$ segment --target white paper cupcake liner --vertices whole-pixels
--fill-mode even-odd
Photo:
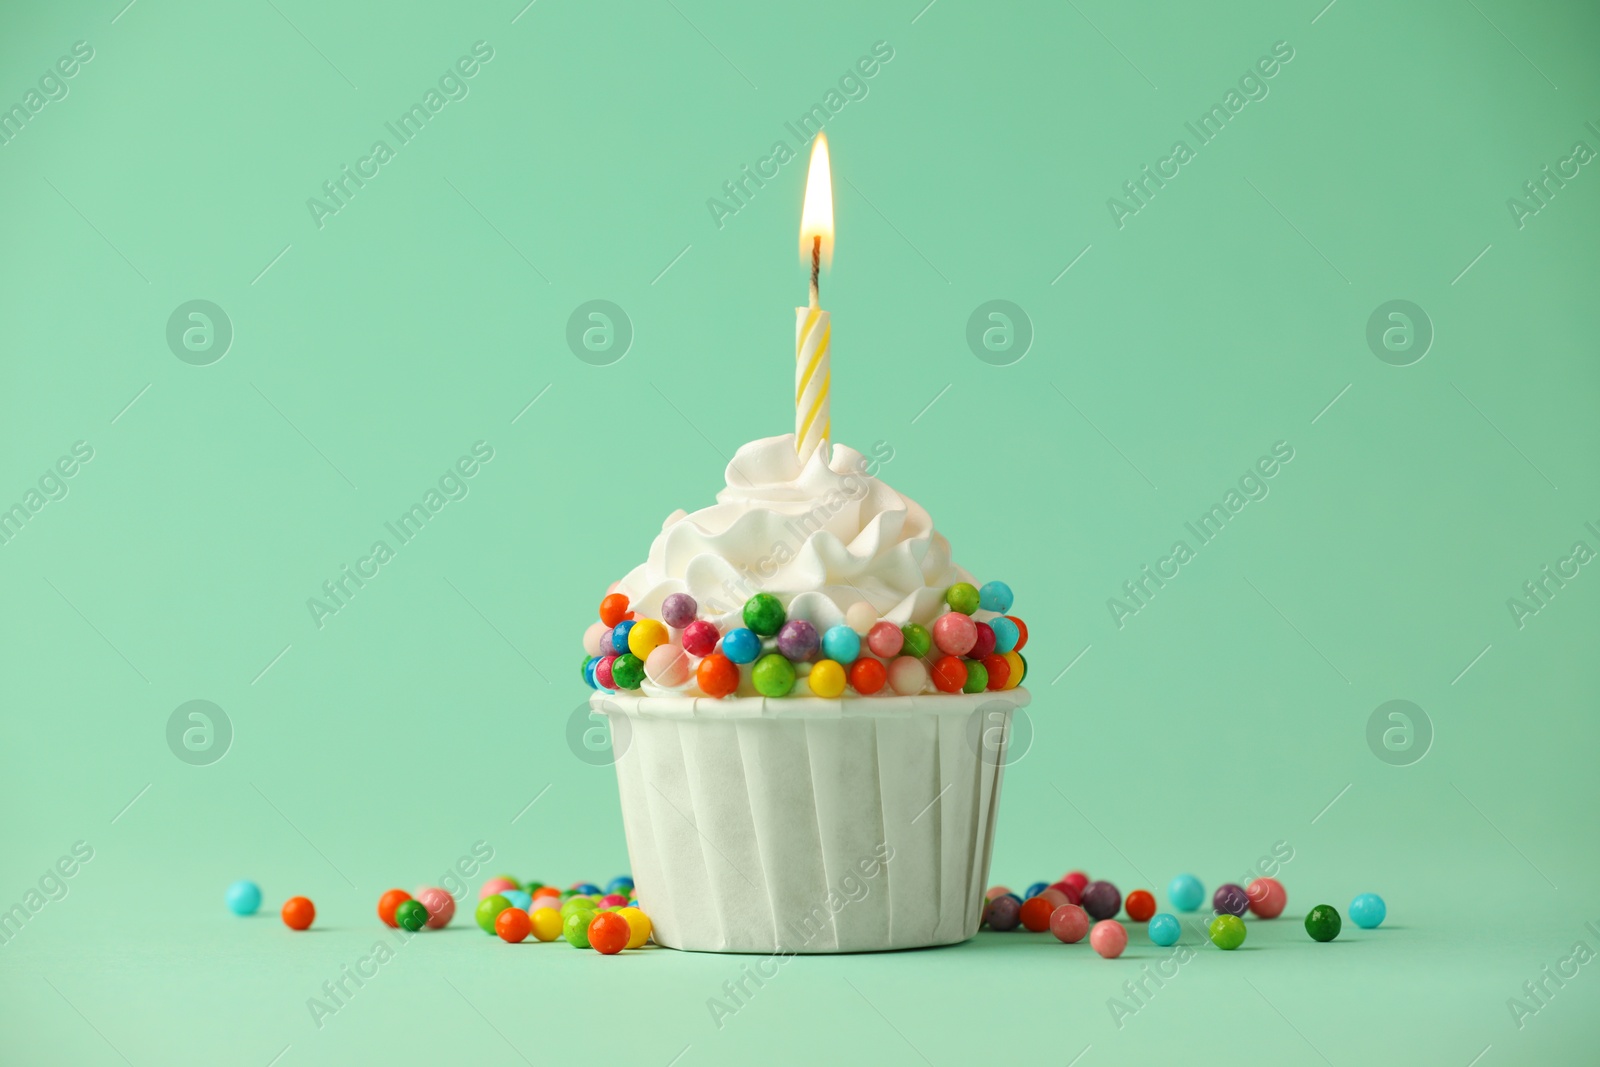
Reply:
[[[610,716],[627,844],[639,899],[659,944],[692,951],[825,953],[900,949],[957,943],[973,936],[979,925],[1005,761],[1011,711],[1030,702],[1026,688],[991,693],[854,698],[716,699],[595,694],[590,706]]]

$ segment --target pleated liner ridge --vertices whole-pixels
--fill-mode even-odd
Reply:
[[[986,743],[1007,735],[1012,709],[1029,703],[1026,689],[998,693],[858,699],[848,701],[597,697],[593,705],[613,718],[613,736],[626,738],[616,765],[629,854],[641,904],[652,919],[658,944],[692,951],[825,953],[890,950],[957,943],[973,936],[978,928],[1007,751]],[[973,717],[985,715],[983,739]]]

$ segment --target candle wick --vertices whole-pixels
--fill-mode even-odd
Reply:
[[[811,262],[810,295],[810,304],[812,308],[819,308],[819,284],[821,235],[814,235]]]

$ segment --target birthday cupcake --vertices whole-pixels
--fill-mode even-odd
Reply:
[[[803,460],[789,434],[748,443],[734,455],[715,505],[668,516],[646,559],[611,587],[585,636],[584,680],[595,689],[590,706],[610,718],[627,841],[639,898],[652,919],[659,944],[700,951],[817,953],[895,949],[955,943],[973,936],[979,925],[1012,711],[1026,703],[1026,627],[1012,610],[1012,592],[1002,581],[980,583],[952,561],[950,547],[925,510],[877,477],[894,452],[882,443],[866,454],[824,441]]]

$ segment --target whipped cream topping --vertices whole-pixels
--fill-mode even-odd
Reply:
[[[808,619],[820,632],[843,621],[846,608],[864,600],[884,619],[899,625],[914,621],[926,625],[945,610],[943,596],[948,586],[973,577],[952,562],[949,542],[935,529],[927,511],[877,478],[878,469],[894,455],[887,445],[876,446],[871,457],[839,443],[819,448],[802,465],[791,434],[753,441],[740,448],[726,469],[726,485],[713,505],[688,514],[680,510],[668,516],[645,561],[627,574],[616,587],[642,617],[658,617],[663,599],[682,591],[696,598],[700,615],[723,630],[742,625],[742,604],[757,592],[771,593],[783,603],[790,618]]]

